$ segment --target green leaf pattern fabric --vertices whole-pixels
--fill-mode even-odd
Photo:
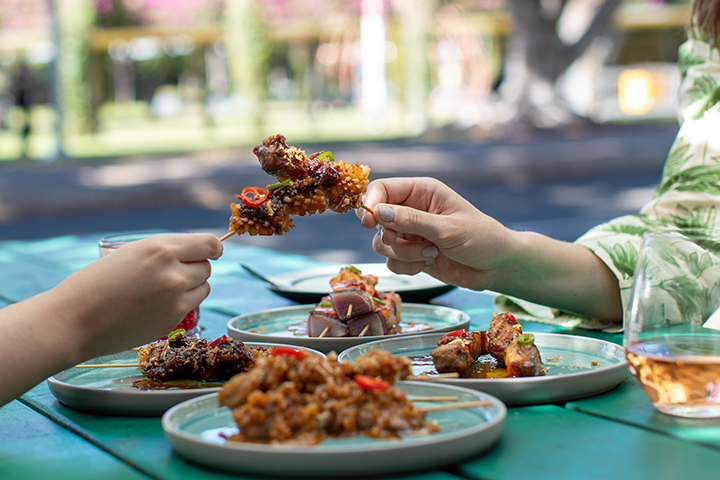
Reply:
[[[720,103],[709,99],[708,93],[716,90],[720,94],[720,53],[702,35],[692,35],[679,49],[679,62],[682,78],[679,94],[679,119],[681,126],[667,157],[661,181],[653,197],[637,214],[619,217],[591,229],[574,242],[591,250],[610,268],[617,278],[625,312],[630,304],[635,267],[643,242],[645,232],[668,230],[694,234],[711,233],[720,236],[718,213],[720,206]],[[510,309],[520,317],[548,323],[614,331],[623,331],[623,325],[614,325],[531,304],[520,299],[501,296],[496,300],[496,306]],[[683,262],[682,268],[686,276],[681,278],[674,277],[665,279],[663,285],[676,305],[661,307],[689,311],[696,307],[684,304],[682,290],[696,287],[694,277],[700,277],[702,271],[720,263],[717,255],[720,245],[712,240],[706,247],[716,250],[708,254],[697,254],[689,258],[673,258],[677,262]],[[720,285],[711,293],[715,295]],[[657,316],[663,312],[658,307]]]

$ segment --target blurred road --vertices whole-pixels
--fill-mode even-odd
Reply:
[[[619,215],[636,213],[640,206],[649,199],[660,178],[663,164],[678,128],[674,125],[646,125],[642,126],[601,126],[580,133],[547,132],[516,141],[503,141],[423,143],[406,140],[297,146],[309,151],[332,150],[336,158],[370,165],[372,178],[395,176],[433,176],[447,183],[483,211],[514,229],[538,231],[558,239],[572,241],[592,226]],[[38,238],[66,234],[90,234],[98,236],[115,231],[161,228],[188,231],[209,231],[219,236],[226,232],[231,203],[245,185],[267,185],[271,179],[260,168],[249,147],[244,151],[218,151],[179,155],[85,160],[60,160],[48,165],[22,163],[0,165],[0,240]],[[371,248],[372,232],[364,231],[353,213],[341,215],[332,212],[293,220],[297,227],[281,237],[233,237],[230,241],[308,255],[323,261],[356,263],[383,261]]]

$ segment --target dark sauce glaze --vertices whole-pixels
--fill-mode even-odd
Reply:
[[[167,381],[163,382],[145,378],[144,379],[133,381],[132,386],[140,390],[160,390],[181,389],[185,390],[218,387],[222,386],[223,382],[203,382],[195,380],[181,380]]]
[[[484,355],[479,358],[461,378],[469,378],[486,379],[495,378],[508,378],[507,368],[498,366],[496,359],[490,355]],[[426,369],[421,372],[430,376],[438,374],[434,367],[433,358],[429,355],[410,356],[408,357],[411,361],[413,367],[421,367]]]

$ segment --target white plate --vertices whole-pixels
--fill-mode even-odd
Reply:
[[[73,367],[48,378],[47,382],[50,390],[60,402],[70,407],[90,412],[115,415],[152,416],[160,416],[169,408],[183,401],[210,393],[219,391],[220,387],[213,387],[192,389],[140,390],[132,386],[133,381],[144,379],[136,367],[118,367],[83,369]],[[99,357],[83,363],[87,364],[128,363],[137,362],[137,352],[129,350],[117,354]],[[268,348],[281,344],[275,343],[248,343],[247,346],[262,346]],[[302,348],[309,352],[323,356],[323,354],[315,350]]]
[[[457,395],[459,401],[487,400],[492,403],[488,406],[430,412],[426,415],[429,420],[437,421],[441,431],[427,436],[410,436],[397,440],[379,440],[364,436],[326,440],[317,445],[309,446],[285,445],[227,441],[218,435],[222,432],[236,432],[236,426],[227,407],[218,407],[217,393],[187,401],[172,408],[163,415],[162,424],[167,440],[184,457],[206,466],[243,474],[256,474],[280,476],[303,476],[308,477],[389,474],[437,467],[452,464],[479,453],[497,441],[502,432],[507,408],[498,399],[486,394],[462,388],[423,382],[400,382],[398,386],[406,391],[408,397]]]
[[[536,344],[540,352],[544,367],[548,368],[546,375],[537,377],[481,379],[472,378],[446,379],[438,378],[432,382],[461,386],[485,392],[497,397],[509,405],[539,404],[566,401],[602,393],[615,387],[628,375],[624,350],[620,345],[596,339],[570,335],[542,333],[534,333]],[[437,346],[437,342],[442,335],[430,334],[372,342],[357,346],[342,352],[338,357],[340,361],[352,362],[358,357],[374,348],[389,351],[395,355],[412,357],[427,355]],[[416,375],[428,370],[428,365],[413,365],[413,371]],[[597,366],[591,365],[593,361],[599,362]],[[545,360],[559,356],[557,360]]]
[[[413,303],[424,303],[435,297],[454,289],[456,287],[444,283],[427,274],[421,273],[411,276],[392,273],[383,263],[366,263],[364,264],[352,264],[366,275],[375,275],[378,279],[377,290],[383,292],[395,291],[400,295],[404,302]],[[276,286],[268,285],[269,289],[279,295],[299,303],[316,303],[331,290],[329,282],[345,266],[344,264],[290,272],[268,277]]]
[[[396,338],[407,335],[418,335],[414,333],[357,337],[309,337],[305,335],[296,335],[288,328],[306,320],[310,311],[316,306],[314,304],[272,309],[243,315],[230,319],[227,324],[228,333],[231,337],[250,342],[263,342],[274,341],[307,347],[327,353],[331,351],[339,352],[356,345],[384,338]],[[468,327],[471,317],[464,312],[447,307],[421,304],[407,304],[403,302],[401,316],[401,321],[427,325],[433,329],[421,333],[448,332]]]

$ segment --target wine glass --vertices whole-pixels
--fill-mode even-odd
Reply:
[[[693,418],[720,418],[720,236],[688,234],[677,231],[646,234],[637,263],[631,304],[627,316],[624,344],[630,372],[659,411],[671,415]]]
[[[179,232],[161,230],[157,231],[151,231],[129,232],[105,236],[99,239],[99,256],[102,257],[109,254],[127,244],[153,235],[162,234],[179,234],[187,232]],[[199,336],[199,330],[198,326],[199,316],[199,307],[188,313],[176,329],[185,329],[185,336]]]

